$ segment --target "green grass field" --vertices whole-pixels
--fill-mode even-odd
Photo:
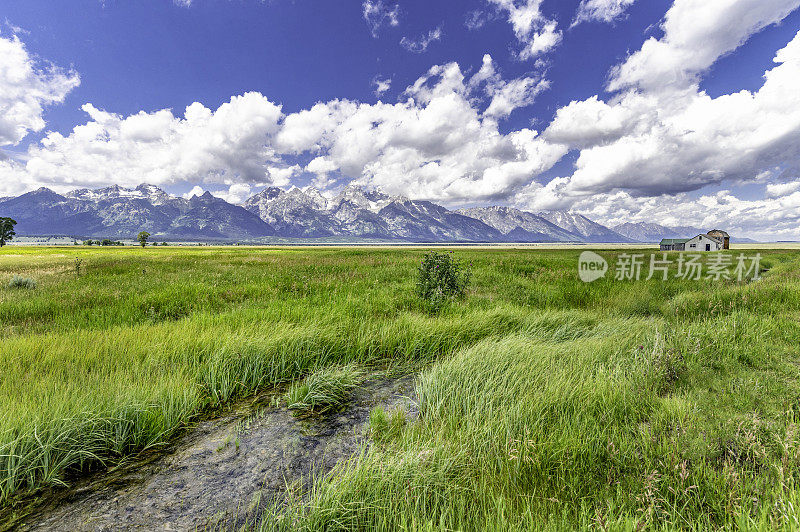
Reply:
[[[304,502],[274,509],[259,525],[261,529],[314,530],[747,529],[799,529],[800,517],[800,250],[762,250],[765,278],[745,285],[731,281],[599,281],[586,285],[577,278],[577,250],[458,249],[454,254],[473,268],[468,297],[432,316],[414,294],[415,272],[424,251],[411,249],[185,248],[1,248],[0,257],[0,506],[102,461],[114,461],[168,440],[198,416],[279,384],[312,385],[303,378],[334,368],[399,366],[416,369],[420,418],[411,424],[373,413],[382,435],[371,448],[319,480]],[[36,289],[6,288],[14,274],[35,279]],[[600,251],[613,265],[616,251]]]

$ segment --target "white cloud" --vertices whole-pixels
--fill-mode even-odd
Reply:
[[[38,60],[29,53],[16,34],[10,38],[0,37],[0,145],[16,145],[30,132],[38,132],[46,126],[43,117],[45,106],[63,102],[67,94],[80,84],[79,74],[71,70],[65,71],[46,61]]]
[[[252,195],[252,191],[251,186],[247,183],[235,183],[230,186],[227,192],[218,192],[213,194],[218,197],[219,197],[232,204],[241,204]]]
[[[573,27],[583,22],[599,21],[601,22],[610,23],[622,17],[630,6],[634,4],[636,0],[582,0],[575,18],[572,24]]]
[[[182,195],[186,199],[190,199],[195,196],[199,197],[203,195],[205,191],[202,187],[195,185],[190,191]]]
[[[546,131],[546,137],[551,141],[570,145],[571,147],[581,149],[606,144],[618,140],[644,122],[646,127],[658,119],[655,103],[640,95],[632,94],[613,101],[611,104],[601,101],[597,95],[582,101],[575,101],[557,110],[555,118]]]
[[[531,105],[539,94],[549,87],[549,83],[541,78],[523,77],[507,81],[502,78],[496,71],[492,57],[487,53],[483,59],[482,68],[469,80],[469,86],[473,90],[483,87],[484,92],[490,100],[489,106],[484,112],[485,117],[505,118],[510,115],[515,109]]]
[[[269,146],[269,138],[278,131],[281,109],[258,93],[247,93],[233,98],[213,111],[198,103],[193,103],[186,108],[183,118],[177,117],[168,109],[149,113],[141,112],[126,118],[100,110],[88,103],[82,107],[92,120],[76,127],[67,137],[55,132],[49,134],[39,143],[28,150],[25,172],[37,182],[89,186],[106,184],[135,185],[144,181],[158,185],[181,182],[252,183],[270,180],[265,167],[275,156]]]
[[[276,148],[299,154],[309,152],[325,152],[326,171],[334,167],[347,176],[357,177],[358,182],[380,187],[390,193],[412,193],[416,197],[447,201],[461,201],[505,196],[557,161],[564,154],[564,147],[544,143],[533,130],[524,129],[504,135],[499,132],[495,117],[480,111],[475,99],[482,96],[473,92],[488,82],[487,67],[476,82],[466,81],[458,64],[435,66],[406,91],[407,100],[402,103],[369,105],[346,101],[333,101],[286,117],[283,128],[276,138]],[[492,67],[492,83],[497,83]],[[513,81],[505,85],[517,86]]]
[[[329,188],[335,181],[330,175],[330,174],[338,169],[338,165],[325,157],[320,156],[315,158],[307,165],[305,169],[307,172],[315,174],[313,181],[313,186],[321,190]]]
[[[232,204],[241,204],[252,195],[252,189],[250,185],[246,183],[237,183],[232,185],[226,190],[207,191],[214,196],[224,200]],[[181,196],[185,199],[189,199],[202,196],[207,192],[203,187],[196,185],[189,191]]]
[[[324,189],[341,179],[379,186],[390,192],[443,201],[458,201],[505,197],[562,158],[567,148],[541,140],[536,132],[528,129],[501,134],[497,122],[518,107],[530,104],[547,83],[537,78],[502,79],[489,56],[485,56],[480,72],[466,79],[458,63],[436,66],[404,91],[401,102],[368,104],[345,100],[322,101],[311,108],[284,116],[279,107],[257,92],[238,96],[214,110],[195,102],[181,116],[168,109],[138,113],[125,117],[84,104],[89,120],[65,136],[53,131],[16,161],[3,164],[2,172],[19,175],[25,190],[45,185],[60,190],[116,184],[131,186],[144,182],[160,185],[187,184],[201,186],[219,196],[235,200],[252,187],[267,184],[290,186],[303,172],[315,175],[314,183]],[[295,163],[300,160],[311,160],[304,168]],[[221,184],[229,189],[214,193]]]
[[[746,42],[750,36],[769,25],[779,22],[800,5],[800,0],[676,0],[668,12],[662,25],[664,35],[661,39],[649,38],[641,48],[613,71],[608,90],[617,91],[631,86],[651,91],[687,87],[696,81],[698,74],[706,70],[720,57],[734,50]]]
[[[512,202],[518,207],[536,212],[553,209],[567,209],[579,212],[600,223],[611,226],[626,222],[653,222],[669,226],[691,226],[708,229],[721,227],[736,237],[747,237],[768,240],[795,240],[800,238],[800,181],[792,192],[786,192],[775,198],[744,199],[729,189],[698,195],[684,193],[659,195],[645,197],[635,196],[626,191],[617,191],[575,197],[568,193],[569,178],[558,178],[545,185],[532,183],[522,188]]]
[[[763,86],[756,92],[744,91],[713,98],[695,86],[680,90],[648,92],[629,90],[604,103],[595,97],[561,108],[545,133],[546,139],[581,149],[569,187],[574,192],[608,192],[615,189],[631,190],[643,195],[694,190],[713,183],[763,181],[800,166],[800,89],[800,33],[774,57],[777,66],[766,73]]]
[[[38,182],[25,172],[24,165],[16,161],[9,159],[0,159],[0,197],[7,197],[19,195],[31,191],[43,185]]]
[[[541,10],[541,6],[544,0],[486,0],[506,12],[517,39],[523,46],[519,53],[519,57],[524,60],[533,59],[548,52],[558,45],[562,39],[562,32],[557,30],[557,22],[544,16]]]
[[[795,191],[776,198],[743,199],[729,190],[694,197],[684,194],[676,196],[659,196],[647,198],[635,198],[624,192],[619,192],[579,203],[575,206],[589,216],[611,225],[627,221],[653,221],[653,213],[657,213],[660,223],[673,226],[693,226],[704,228],[722,227],[734,236],[741,236],[766,240],[794,240],[800,238],[800,192]]]
[[[8,18],[5,18],[4,25],[10,30],[12,34],[17,35],[29,35],[31,32],[23,28],[15,25],[10,22]]]
[[[387,25],[394,27],[399,26],[399,5],[395,3],[392,7],[383,0],[366,0],[362,3],[363,17],[368,26],[373,37],[378,38],[381,27]]]
[[[372,79],[371,84],[374,88],[373,93],[378,97],[382,96],[383,94],[390,90],[392,82],[392,78],[383,78],[379,76],[376,76]]]
[[[528,209],[573,208],[606,222],[624,218],[706,226],[717,216],[721,225],[769,229],[759,217],[773,224],[777,233],[789,235],[797,219],[800,186],[792,179],[800,174],[800,34],[774,55],[775,66],[766,72],[761,89],[713,97],[700,90],[697,81],[711,64],[764,26],[780,20],[799,0],[722,0],[718,3],[694,0],[697,18],[687,17],[689,0],[676,0],[664,23],[664,37],[649,41],[612,72],[610,98],[595,96],[562,107],[542,136],[530,129],[503,131],[498,123],[519,107],[530,105],[548,84],[537,74],[504,80],[491,57],[485,55],[481,68],[471,77],[456,63],[434,66],[403,92],[398,102],[369,104],[346,100],[333,100],[287,115],[260,93],[247,93],[213,110],[195,102],[180,117],[168,109],[123,117],[85,105],[89,120],[65,136],[53,132],[15,160],[0,161],[0,196],[48,184],[58,189],[114,183],[134,185],[140,182],[205,184],[222,197],[234,197],[263,184],[290,185],[301,175],[314,174],[314,184],[325,189],[350,179],[396,193],[448,203],[510,201]],[[547,26],[538,1],[491,0],[507,12],[516,33],[528,37]],[[574,172],[543,184],[538,180],[571,150],[579,151]],[[766,200],[752,199],[736,188],[741,184],[759,188]],[[660,60],[679,67],[678,75],[665,77]],[[692,46],[700,59],[680,60]],[[653,52],[652,65],[642,59]],[[739,14],[731,19],[726,10]]]
[[[485,112],[485,116],[506,117],[517,108],[533,104],[536,96],[549,87],[548,82],[527,77],[524,77],[505,83],[495,91],[490,104]]]
[[[89,120],[66,135],[51,133],[27,151],[24,161],[5,163],[1,171],[20,174],[27,190],[44,184],[60,190],[115,184],[132,186],[144,181],[155,185],[190,184],[210,189],[214,195],[235,201],[260,184],[289,185],[304,171],[315,175],[315,185],[327,188],[340,178],[383,188],[388,192],[443,201],[458,201],[505,197],[556,162],[565,152],[565,147],[544,142],[535,131],[525,129],[502,134],[497,121],[518,106],[528,105],[545,84],[537,79],[502,80],[488,55],[480,72],[467,80],[458,64],[437,65],[404,92],[405,101],[392,104],[332,100],[284,117],[279,107],[260,94],[250,93],[233,98],[214,111],[197,102],[187,107],[183,118],[166,109],[124,117],[84,104]],[[311,160],[304,168],[293,162]],[[215,193],[221,183],[229,189]]]
[[[417,53],[424,53],[432,42],[439,41],[442,36],[442,27],[438,26],[416,39],[410,39],[407,37],[403,37],[400,42],[400,45],[410,52]]]
[[[800,190],[800,181],[791,181],[793,182],[768,184],[766,187],[766,195],[771,198],[778,198],[782,196],[788,195]]]
[[[763,86],[757,91],[741,91],[713,98],[698,88],[698,77],[722,55],[730,52],[766,25],[779,21],[800,2],[729,0],[722,2],[693,1],[694,10],[688,0],[677,0],[666,17],[664,37],[657,41],[652,39],[613,72],[611,87],[618,91],[606,102],[595,96],[560,108],[542,139],[580,150],[574,173],[544,185],[534,182],[524,187],[516,197],[518,205],[532,209],[572,208],[603,222],[650,221],[675,225],[724,225],[741,234],[748,232],[762,238],[797,238],[800,184],[785,179],[800,172],[800,33],[774,56],[776,66],[765,73]],[[709,190],[713,185],[736,186],[763,184],[763,199],[742,199],[743,191],[706,192],[698,197],[686,191]],[[676,65],[675,75],[667,76],[664,65]],[[691,49],[696,57],[683,62]]]
[[[289,185],[294,177],[298,175],[302,172],[302,168],[296,164],[291,166],[270,166],[267,168],[268,184],[281,187]]]
[[[315,157],[306,167],[306,171],[317,174],[326,174],[334,171],[337,169],[337,165],[333,161],[329,160],[324,157]]]
[[[467,13],[464,24],[467,29],[472,30],[477,30],[483,27],[486,23],[488,19],[487,13],[482,10],[474,10]]]

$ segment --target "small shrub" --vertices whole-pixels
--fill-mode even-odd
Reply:
[[[454,299],[464,298],[471,276],[471,271],[454,258],[452,253],[442,253],[433,251],[425,254],[420,265],[418,274],[417,289],[418,296],[430,306],[431,310],[438,311],[447,302]]]
[[[9,289],[36,289],[37,285],[36,281],[30,278],[26,278],[18,275],[14,275],[8,285]]]
[[[362,378],[362,372],[352,365],[321,369],[309,375],[303,381],[293,384],[287,394],[288,409],[293,410],[297,417],[305,417],[315,414],[323,414],[340,408],[348,399],[351,393],[356,389]]]

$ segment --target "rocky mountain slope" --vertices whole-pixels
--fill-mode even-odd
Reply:
[[[665,226],[653,223],[641,222],[636,223],[628,222],[613,227],[614,231],[637,242],[658,242],[664,238],[690,238],[703,233],[708,232],[697,228],[688,226],[678,227]]]
[[[584,216],[577,213],[561,211],[546,211],[539,213],[539,216],[559,227],[579,236],[582,241],[596,243],[623,243],[634,242],[629,238],[622,235],[617,232],[591,220]]]
[[[238,206],[232,205],[208,193],[188,199],[173,197],[154,187],[144,185],[132,190],[113,187],[93,191],[79,190],[63,196],[45,188],[30,192],[2,203],[2,215],[14,218],[18,223],[16,231],[19,236],[65,235],[84,237],[133,238],[140,230],[149,231],[153,236],[193,240],[214,239],[238,239],[259,238],[275,235],[275,230],[257,216]]]
[[[498,230],[508,239],[519,242],[583,242],[582,236],[562,228],[535,214],[508,207],[492,206],[494,207],[462,209],[456,212],[477,219]]]
[[[210,240],[263,241],[268,238],[305,239],[323,238],[420,242],[629,242],[638,240],[638,233],[621,234],[578,214],[558,211],[535,214],[508,207],[473,208],[454,211],[432,202],[393,196],[353,186],[346,187],[335,196],[326,196],[314,188],[267,188],[239,205],[233,205],[208,193],[188,199],[173,196],[153,185],[141,185],[132,189],[115,186],[95,190],[81,189],[61,195],[45,188],[0,202],[0,216],[9,216],[18,220],[17,233],[21,236],[69,235],[78,238],[133,238],[141,229],[150,232],[155,238],[173,240]]]

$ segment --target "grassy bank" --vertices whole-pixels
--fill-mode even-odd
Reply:
[[[291,529],[450,529],[455,530],[599,527],[757,528],[762,525],[794,527],[798,497],[800,382],[797,378],[800,298],[800,254],[795,251],[761,251],[770,270],[763,281],[741,285],[731,281],[579,281],[576,272],[578,250],[458,250],[459,257],[474,266],[468,298],[433,317],[414,296],[414,273],[423,251],[387,249],[165,249],[5,248],[0,251],[0,282],[19,274],[37,280],[35,290],[0,289],[0,502],[6,504],[25,491],[61,481],[65,474],[101,460],[114,460],[166,440],[200,412],[226,405],[234,399],[335,366],[417,362],[427,366],[417,381],[421,417],[320,481],[306,503],[266,515],[261,527]],[[613,264],[616,251],[601,253]]]

